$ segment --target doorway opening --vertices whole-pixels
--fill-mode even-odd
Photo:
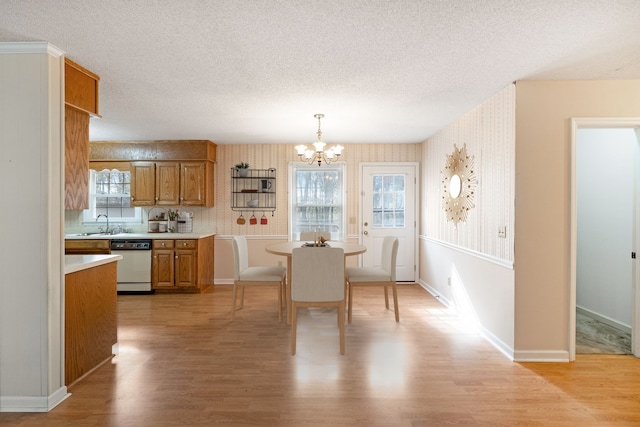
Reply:
[[[571,230],[571,266],[569,314],[570,360],[575,360],[575,354],[593,352],[617,354],[634,353],[637,357],[640,332],[638,325],[640,308],[638,287],[640,282],[632,254],[635,250],[640,228],[640,213],[637,207],[639,188],[638,182],[640,150],[638,139],[640,119],[572,119]],[[586,336],[581,332],[586,328],[588,332]],[[606,337],[608,342],[602,342],[602,337]]]

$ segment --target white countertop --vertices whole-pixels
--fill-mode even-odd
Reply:
[[[65,266],[64,273],[68,274],[84,270],[90,268],[95,267],[117,261],[123,258],[121,255],[65,255]]]
[[[73,233],[65,234],[65,239],[77,239],[84,240],[89,239],[93,240],[97,239],[108,240],[139,239],[198,239],[216,235],[215,232],[202,232],[182,233],[156,232],[154,233],[133,233],[105,234],[78,235],[78,233]]]

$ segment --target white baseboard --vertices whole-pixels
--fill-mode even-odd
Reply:
[[[435,288],[431,287],[430,285],[425,282],[419,279],[416,283],[424,289],[429,293],[436,299],[445,306],[447,307],[451,307],[452,305],[450,301],[445,297],[437,292]]]
[[[514,362],[569,362],[569,351],[553,350],[533,350],[531,351],[515,351],[514,358]]]
[[[65,385],[49,396],[36,397],[26,396],[0,396],[0,412],[48,412],[72,395],[66,391],[68,390]]]

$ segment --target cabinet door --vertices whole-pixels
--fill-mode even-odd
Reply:
[[[176,249],[175,252],[175,285],[179,287],[197,287],[197,281],[196,276],[197,274],[197,267],[196,263],[197,259],[196,250],[186,249]]]
[[[176,162],[158,162],[155,169],[156,205],[165,205],[174,206],[179,204],[180,198],[180,164]]]
[[[180,204],[188,206],[205,206],[207,201],[206,198],[206,167],[205,163],[200,162],[198,163],[181,163],[181,170],[180,193]]]
[[[89,208],[89,114],[69,106],[65,106],[65,210],[77,210]]]
[[[134,206],[155,206],[155,163],[151,162],[131,162],[131,204]]]
[[[165,288],[174,286],[174,251],[171,249],[153,249],[152,268],[152,284],[153,288]]]

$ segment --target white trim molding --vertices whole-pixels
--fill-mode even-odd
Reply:
[[[49,43],[42,41],[34,41],[30,42],[0,42],[0,54],[5,53],[16,54],[46,53],[56,57],[63,56],[66,52]]]
[[[432,238],[424,235],[421,235],[418,237],[422,240],[428,241],[434,243],[452,250],[472,256],[495,264],[512,270],[514,269],[514,263],[508,260],[502,259],[473,250],[449,243],[442,240]]]
[[[0,412],[49,412],[67,398],[71,396],[71,392],[69,394],[65,385],[49,396],[41,396],[37,397],[27,396],[0,396]]]
[[[514,362],[569,362],[569,352],[565,351],[555,350],[536,350],[528,351],[525,350],[521,351],[515,351],[514,358]]]

